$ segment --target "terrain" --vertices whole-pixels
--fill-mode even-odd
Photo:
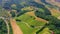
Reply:
[[[56,0],[0,0],[0,34],[60,34],[60,4],[59,0],[58,1]]]

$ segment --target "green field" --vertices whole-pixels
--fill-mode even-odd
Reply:
[[[42,28],[46,23],[39,21],[35,20],[35,18],[36,17],[32,16],[26,14],[24,14],[20,16],[15,18],[19,27],[21,28],[23,33],[26,34],[36,34],[36,32]]]
[[[51,34],[51,33],[49,29],[50,28],[45,28],[40,32],[38,33],[41,34]]]

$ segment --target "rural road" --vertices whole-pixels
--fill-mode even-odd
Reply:
[[[13,33],[14,34],[23,34],[22,30],[17,26],[19,25],[17,25],[15,20],[11,18],[10,21],[12,27]]]

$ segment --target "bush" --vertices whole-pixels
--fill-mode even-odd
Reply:
[[[0,34],[7,34],[8,32],[7,31],[7,27],[3,19],[0,19]]]
[[[10,13],[12,16],[13,17],[17,16],[16,15],[14,11],[11,11]]]

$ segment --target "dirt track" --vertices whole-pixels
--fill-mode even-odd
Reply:
[[[10,19],[11,24],[13,32],[13,34],[23,34],[21,29],[20,29],[16,23],[17,22],[13,19]]]

